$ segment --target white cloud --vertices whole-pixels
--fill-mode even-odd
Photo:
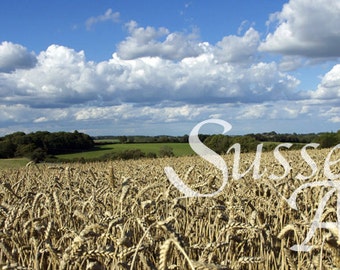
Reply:
[[[340,123],[340,116],[333,116],[330,120],[330,122],[336,123]]]
[[[117,55],[123,59],[134,59],[142,57],[159,57],[172,60],[179,60],[188,57],[194,57],[203,52],[196,40],[196,34],[191,34],[186,36],[181,33],[170,33],[169,30],[163,27],[157,29],[149,26],[145,28],[139,27],[135,21],[130,21],[127,25],[130,35],[118,45]]]
[[[94,17],[90,17],[86,22],[86,26],[87,30],[90,30],[94,25],[98,23],[107,21],[111,21],[116,23],[120,21],[120,13],[118,12],[113,12],[112,9],[108,9],[104,14]]]
[[[340,57],[340,32],[339,28],[340,22],[340,2],[337,0],[312,0],[291,0],[284,5],[282,11],[271,15],[269,24],[277,23],[278,25],[273,33],[268,34],[265,41],[261,44],[260,49],[264,51],[280,53],[287,55],[297,55],[320,58],[327,57]]]
[[[219,62],[233,62],[237,63],[248,62],[253,62],[255,59],[257,51],[260,41],[260,36],[258,32],[252,28],[249,28],[246,32],[243,37],[237,36],[226,36],[220,41],[216,44],[216,56]]]
[[[312,91],[298,92],[299,80],[285,71],[298,67],[303,59],[285,55],[281,63],[267,61],[258,51],[261,36],[255,29],[249,28],[243,35],[237,36],[232,35],[224,37],[214,45],[199,40],[195,34],[173,33],[166,28],[140,27],[133,20],[127,25],[129,33],[128,37],[118,45],[117,51],[112,54],[112,58],[98,63],[86,60],[85,52],[58,45],[52,45],[34,57],[33,65],[20,66],[13,60],[5,62],[6,72],[0,72],[0,132],[26,126],[38,127],[48,127],[52,130],[87,130],[94,134],[112,134],[111,128],[129,131],[135,130],[138,134],[148,133],[155,124],[166,134],[172,133],[164,129],[164,125],[175,128],[177,134],[189,132],[191,127],[196,123],[213,116],[236,122],[242,126],[234,132],[250,131],[255,132],[273,130],[275,124],[279,132],[283,122],[296,119],[302,124],[298,128],[304,128],[312,122],[310,130],[317,129],[316,122],[326,123],[338,123],[340,111],[332,110],[332,104],[340,104],[340,64],[336,65],[322,77],[320,84]],[[30,55],[23,46],[9,43],[6,46],[24,55]],[[93,22],[99,22],[113,15],[111,10],[106,17]],[[140,124],[146,129],[140,131],[136,131]],[[261,121],[261,128],[255,125]],[[6,55],[11,55],[6,48]],[[186,130],[183,125],[190,126]],[[295,0],[288,4],[299,2]]]
[[[332,101],[340,103],[340,64],[337,64],[327,73],[325,75],[322,79],[316,91],[310,91],[309,93],[313,99],[325,99],[332,100]]]
[[[240,65],[233,62],[218,61],[219,56],[215,54],[215,47],[207,43],[196,42],[202,51],[199,55],[185,58],[180,61],[172,60],[155,56],[141,57],[129,60],[120,58],[115,52],[110,60],[97,63],[86,60],[84,52],[57,45],[51,45],[37,56],[37,63],[35,67],[28,70],[17,70],[9,74],[0,74],[0,87],[3,97],[1,104],[11,104],[18,103],[40,108],[63,108],[78,104],[105,106],[127,102],[137,103],[156,104],[165,101],[205,104],[209,103],[254,102],[291,98],[299,100],[299,94],[294,91],[299,82],[296,78],[284,73],[280,72],[276,63],[258,62]]]
[[[67,110],[64,109],[54,108],[35,109],[23,104],[4,105],[0,104],[0,109],[2,113],[0,115],[0,127],[2,123],[8,124],[9,123],[29,123],[36,122],[34,123],[53,121],[61,121],[68,118],[69,115]]]
[[[253,105],[245,106],[245,108],[242,108],[236,118],[237,119],[257,119],[262,118],[264,117],[266,112],[267,112],[267,105],[263,104],[255,104],[257,105]]]
[[[83,101],[87,101],[93,97],[93,92],[96,86],[95,68],[93,62],[86,62],[84,52],[76,52],[72,49],[56,45],[51,45],[47,50],[40,53],[37,58],[38,62],[36,66],[28,70],[18,70],[14,72],[6,77],[0,77],[0,81],[3,81],[4,87],[11,90],[13,94],[6,97],[6,101],[27,104],[34,107],[62,107],[68,104],[78,103]]]
[[[301,57],[286,55],[288,56],[283,56],[281,61],[279,65],[280,70],[284,72],[289,71],[295,70],[300,67],[303,66],[304,63],[302,58]]]
[[[47,122],[48,120],[46,117],[42,116],[43,117],[39,117],[32,122],[37,123]]]
[[[284,114],[288,117],[286,118],[293,119],[299,116],[300,112],[300,108],[291,108],[288,106],[286,106],[282,109],[284,110]]]
[[[308,116],[309,109],[307,109],[308,105],[303,105],[303,101],[296,102],[280,100],[276,102],[272,101],[265,102],[260,104],[250,104],[243,107],[237,112],[236,119],[241,120],[260,120],[258,119],[266,120],[270,120],[295,119],[299,117],[304,117]]]
[[[199,108],[195,105],[184,105],[172,106],[162,105],[161,107],[149,106],[141,106],[130,104],[121,104],[121,105],[102,107],[88,107],[80,109],[75,111],[74,116],[76,120],[85,120],[98,119],[102,120],[104,119],[108,120],[109,119],[117,121],[130,121],[130,120],[135,122],[140,120],[144,121],[161,122],[163,123],[191,119],[196,117],[205,109]]]
[[[328,121],[332,123],[339,123],[340,121],[340,108],[338,107],[325,107],[322,112],[321,115],[327,119],[327,121]]]
[[[36,63],[36,58],[33,52],[28,52],[26,48],[21,45],[10,43],[12,42],[3,41],[0,45],[0,73],[3,72],[10,72],[15,70],[16,69],[21,69],[32,68]]]
[[[118,105],[101,107],[95,106],[74,106],[62,109],[54,108],[32,108],[22,105],[0,105],[1,112],[0,119],[0,134],[7,133],[18,130],[29,132],[36,130],[46,130],[53,131],[64,130],[68,131],[81,130],[92,135],[115,134],[145,134],[149,135],[170,134],[188,134],[193,126],[203,120],[216,116],[229,122],[233,125],[233,130],[229,133],[234,134],[264,132],[274,130],[278,132],[321,132],[324,123],[336,124],[333,130],[337,130],[336,125],[340,111],[325,104],[314,104],[307,101],[294,102],[290,101],[269,101],[261,104],[190,104],[165,102],[158,105],[147,105],[127,103]],[[296,125],[293,121],[297,120],[300,124]],[[209,126],[208,132],[212,131]]]

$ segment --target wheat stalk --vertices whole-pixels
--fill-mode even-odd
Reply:
[[[171,244],[173,244],[180,252],[183,255],[191,269],[195,270],[195,267],[193,263],[185,251],[177,240],[178,239],[173,238],[169,238],[164,242],[160,248],[160,258],[159,269],[162,270],[166,270],[167,268],[166,264],[167,264],[169,257],[168,259],[168,254],[170,247]]]

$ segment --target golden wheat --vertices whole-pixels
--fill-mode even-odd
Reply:
[[[0,269],[94,269],[233,269],[329,269],[340,268],[340,245],[338,228],[318,229],[308,243],[314,248],[309,252],[294,252],[289,247],[302,243],[307,235],[321,199],[330,191],[331,187],[315,187],[303,190],[297,197],[298,210],[292,209],[286,200],[296,189],[306,182],[295,177],[299,174],[309,176],[312,170],[301,157],[299,151],[288,151],[283,153],[292,168],[286,177],[277,181],[268,179],[271,174],[282,175],[284,170],[274,158],[272,153],[263,153],[261,160],[261,179],[253,180],[251,171],[236,181],[229,174],[229,181],[223,192],[212,198],[186,198],[169,182],[164,173],[164,167],[171,165],[187,185],[201,193],[211,193],[217,190],[222,183],[222,172],[197,156],[174,158],[167,158],[57,165],[30,164],[22,169],[0,169]],[[323,171],[324,160],[329,150],[312,150],[308,151],[318,166],[317,173],[307,181],[327,181]],[[319,222],[337,222],[337,198],[335,194],[329,199]],[[240,174],[246,172],[254,159],[255,153],[241,154]],[[224,158],[229,168],[233,167],[233,155],[228,153]],[[335,162],[330,168],[334,174],[340,173],[340,164]],[[332,161],[339,160],[339,151],[333,154]]]

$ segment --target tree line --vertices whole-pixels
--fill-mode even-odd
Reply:
[[[320,148],[330,148],[340,143],[340,130],[336,132],[332,132],[305,134],[278,134],[275,132],[264,133],[258,134],[249,134],[240,136],[216,135],[205,136],[200,138],[204,143],[204,144],[217,153],[220,154],[226,153],[233,144],[238,143],[241,145],[241,152],[252,152],[256,151],[257,145],[264,142],[263,151],[272,151],[280,143],[294,143],[290,149],[300,149],[304,144],[311,143],[318,143]]]
[[[125,144],[126,143],[187,143],[189,135],[177,136],[162,135],[154,136],[132,135],[134,136],[119,135],[121,136],[94,136],[93,139],[98,142],[96,143],[99,144],[111,144],[113,140],[114,141]]]
[[[34,161],[38,162],[44,160],[47,156],[51,156],[59,154],[63,154],[88,150],[94,147],[94,140],[89,135],[75,131],[73,133],[69,132],[57,132],[51,133],[47,131],[40,131],[32,133],[26,134],[23,132],[16,132],[0,138],[0,158],[27,157]]]

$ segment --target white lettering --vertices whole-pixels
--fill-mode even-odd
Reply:
[[[288,162],[282,155],[279,151],[279,149],[282,147],[289,148],[293,145],[290,143],[285,143],[278,145],[274,150],[274,156],[280,163],[284,168],[285,171],[283,176],[280,177],[273,174],[272,173],[269,177],[269,179],[274,180],[280,180],[286,177],[291,169],[291,167]]]
[[[189,187],[181,180],[172,167],[165,167],[164,170],[169,181],[180,191],[185,194],[185,197],[212,197],[216,195],[222,191],[225,187],[227,183],[228,179],[228,171],[227,166],[225,162],[222,157],[212,150],[203,144],[198,137],[199,131],[202,126],[206,124],[217,124],[224,127],[223,134],[229,131],[233,127],[228,122],[218,119],[208,119],[197,124],[192,130],[189,136],[189,143],[192,149],[201,157],[209,162],[222,171],[223,181],[221,187],[216,191],[212,193],[208,194],[202,194],[193,190]]]
[[[260,177],[264,174],[259,174],[261,158],[263,144],[261,144],[257,145],[256,155],[254,160],[250,167],[249,167],[247,171],[242,174],[239,173],[240,156],[241,148],[240,143],[236,143],[230,147],[227,152],[228,154],[233,148],[234,150],[234,155],[233,174],[233,178],[234,180],[238,180],[245,176],[253,167],[253,177],[255,180],[260,179]]]
[[[303,176],[300,172],[296,177],[297,179],[302,180],[306,180],[313,177],[316,174],[317,170],[317,165],[307,152],[306,148],[309,147],[317,148],[320,145],[316,143],[311,143],[306,145],[301,149],[301,155],[302,157],[310,167],[311,167],[312,171],[311,175],[307,176]]]

